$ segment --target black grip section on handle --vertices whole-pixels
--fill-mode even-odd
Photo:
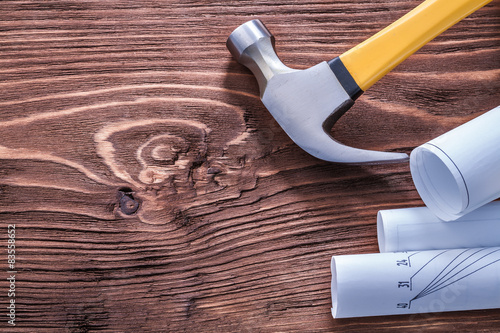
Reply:
[[[330,68],[336,76],[339,81],[352,100],[356,100],[363,92],[345,66],[339,57],[337,57],[327,62]]]

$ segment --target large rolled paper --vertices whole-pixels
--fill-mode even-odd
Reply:
[[[500,247],[486,248],[462,249],[351,255],[334,256],[331,261],[332,277],[332,314],[334,318],[341,318],[386,315],[407,314],[496,308],[500,308]]]
[[[389,252],[423,250],[482,247],[500,247],[500,201],[494,201],[452,222],[444,222],[439,219],[426,207],[409,208],[378,211],[377,224],[378,241],[380,252]]]
[[[500,197],[500,106],[414,149],[411,154],[410,159],[411,173],[416,187],[423,201],[430,210],[441,219],[447,221],[455,220],[464,215]]]

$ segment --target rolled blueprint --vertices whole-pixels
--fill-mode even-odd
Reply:
[[[334,256],[331,261],[332,277],[332,314],[334,318],[340,318],[452,311],[496,308],[500,308],[500,247],[482,248],[404,252]]]
[[[410,159],[411,173],[416,187],[422,199],[428,208],[441,219],[448,221],[455,220],[479,207],[500,197],[500,106],[414,149],[411,154]]]
[[[500,201],[494,201],[452,222],[444,222],[439,219],[426,207],[384,210],[378,212],[377,225],[378,241],[380,252],[388,252],[458,248],[487,247],[500,247]]]

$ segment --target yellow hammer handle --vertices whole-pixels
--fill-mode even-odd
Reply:
[[[493,0],[426,0],[406,15],[368,39],[343,54],[339,57],[360,88],[365,91],[396,66],[431,40],[450,27],[465,17]]]

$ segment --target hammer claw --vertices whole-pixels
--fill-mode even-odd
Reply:
[[[360,149],[348,146],[338,142],[332,138],[332,137],[325,133],[320,142],[321,149],[320,151],[316,151],[302,147],[305,150],[312,155],[323,160],[332,162],[352,164],[370,164],[393,163],[404,162],[409,160],[409,156],[404,153],[385,152]]]

